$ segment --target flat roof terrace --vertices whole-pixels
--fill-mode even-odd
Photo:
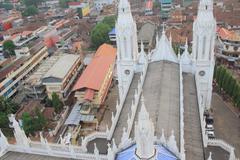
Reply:
[[[143,88],[143,94],[145,101],[146,108],[150,115],[152,121],[153,121],[155,128],[155,134],[159,139],[162,133],[162,129],[164,129],[165,136],[169,137],[171,135],[171,131],[174,130],[174,134],[176,139],[177,144],[179,147],[179,139],[180,131],[179,127],[180,123],[179,103],[180,99],[179,88],[180,84],[179,79],[179,64],[174,63],[166,61],[156,62],[150,63],[148,69],[146,77]],[[138,119],[138,114],[140,110],[141,106],[138,106],[137,115],[136,113],[135,121],[139,120]],[[134,137],[134,126],[132,129],[131,137]],[[141,103],[138,104],[141,105]]]

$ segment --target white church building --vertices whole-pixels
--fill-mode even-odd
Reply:
[[[214,45],[216,34],[216,21],[213,15],[213,0],[200,0],[199,4],[197,17],[193,25],[193,40],[192,53],[188,53],[188,45],[186,39],[185,50],[183,54],[175,54],[172,47],[171,38],[166,36],[164,26],[160,36],[156,35],[156,48],[149,53],[145,53],[141,43],[141,52],[138,52],[137,39],[137,30],[136,23],[133,18],[128,0],[120,0],[118,6],[118,16],[116,24],[117,60],[117,74],[118,80],[119,98],[116,105],[116,112],[112,112],[111,122],[111,126],[106,126],[106,131],[98,131],[83,138],[80,146],[50,143],[41,135],[41,142],[34,142],[28,139],[23,131],[19,126],[13,115],[9,117],[13,128],[16,140],[16,144],[9,144],[5,136],[0,131],[0,158],[11,159],[11,157],[18,157],[23,156],[25,160],[44,159],[44,157],[50,160],[60,158],[66,159],[97,160],[203,160],[214,160],[211,153],[205,157],[204,149],[209,146],[219,147],[229,153],[228,160],[238,160],[235,156],[234,149],[230,144],[220,139],[209,139],[206,134],[205,128],[205,124],[204,110],[211,108],[212,86],[214,66],[215,65],[214,52]]]

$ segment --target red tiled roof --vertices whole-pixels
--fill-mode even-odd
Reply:
[[[234,31],[230,31],[224,28],[220,28],[220,26],[217,30],[218,35],[223,39],[235,41],[240,41],[240,36],[237,35]]]
[[[68,2],[69,7],[70,6],[81,5],[81,2]]]
[[[91,62],[84,71],[78,80],[73,88],[74,91],[85,88],[88,88],[94,90],[100,90],[100,88],[109,69],[109,67],[115,63],[116,55],[116,48],[113,48],[111,45],[107,44],[102,44],[98,49],[94,57]]]

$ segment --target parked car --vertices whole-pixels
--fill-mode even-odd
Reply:
[[[207,124],[205,128],[206,128],[206,131],[214,131],[214,128],[212,124]]]
[[[215,138],[215,136],[214,131],[206,131],[206,133],[209,139],[211,139]]]
[[[209,117],[205,117],[207,118],[205,119],[207,124],[213,124],[214,122],[214,121],[212,116],[207,116]]]

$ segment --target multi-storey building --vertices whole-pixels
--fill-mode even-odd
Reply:
[[[61,99],[62,99],[66,98],[69,94],[73,83],[77,76],[81,68],[81,65],[80,56],[78,55],[64,54],[66,55],[62,55],[54,65],[49,70],[43,77],[42,80],[43,86],[45,84],[48,97],[51,98],[53,92],[57,93]]]
[[[106,44],[104,44],[100,46],[91,62],[84,71],[80,77],[77,81],[73,89],[74,92],[75,90],[75,96],[80,103],[81,101],[82,105],[88,106],[84,108],[87,108],[85,113],[89,114],[92,108],[99,108],[101,104],[103,104],[104,101],[106,97],[113,78],[113,72],[115,63],[116,55],[116,49],[112,47],[113,46]]]
[[[29,56],[25,56],[18,59],[12,63],[0,70],[0,95],[5,97],[9,97],[13,96],[14,93],[16,93],[18,88],[26,77],[44,58],[48,56],[48,54],[46,46],[40,41],[36,41],[30,45],[29,50],[30,55]]]

